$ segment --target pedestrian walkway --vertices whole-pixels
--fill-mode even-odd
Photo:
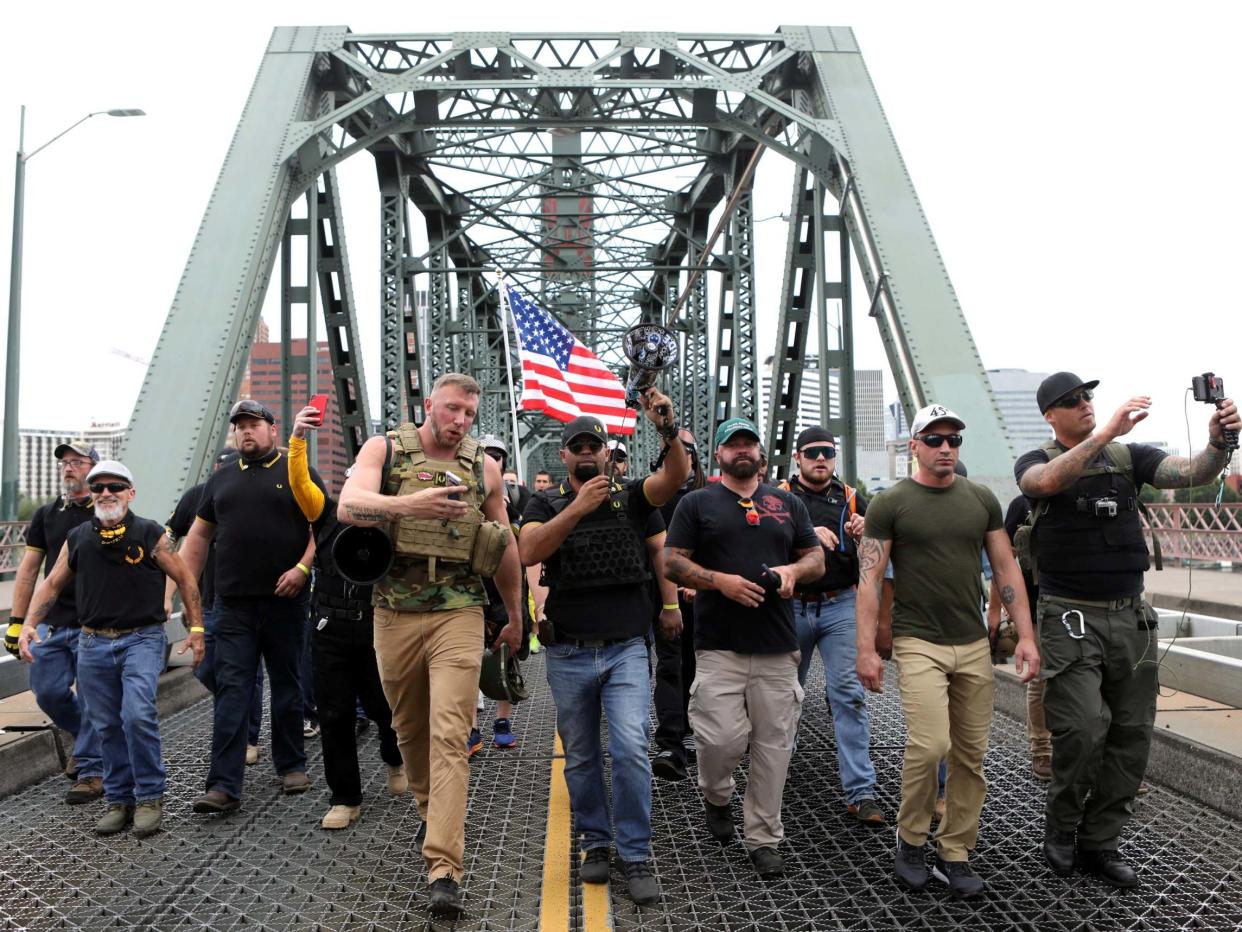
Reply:
[[[1003,930],[1238,929],[1242,924],[1242,826],[1159,785],[1138,805],[1125,848],[1144,878],[1140,889],[1120,895],[1082,876],[1065,881],[1051,874],[1040,858],[1043,786],[1030,777],[1022,725],[998,715],[988,759],[989,789],[975,864],[990,884],[986,896],[974,902],[953,902],[935,882],[925,894],[906,894],[890,879],[892,832],[868,832],[848,818],[837,789],[836,762],[818,663],[813,667],[801,734],[786,793],[787,876],[767,883],[756,878],[740,843],[722,847],[707,834],[694,782],[655,784],[653,807],[655,857],[665,897],[657,906],[640,910],[625,897],[624,878],[614,869],[611,893],[583,890],[576,877],[577,849],[558,818],[555,838],[546,838],[554,757],[553,714],[539,656],[526,667],[533,699],[520,705],[514,720],[519,747],[507,753],[489,748],[473,758],[463,921],[428,925],[423,864],[412,842],[419,822],[410,797],[389,798],[373,732],[363,739],[364,813],[353,830],[329,833],[317,827],[328,803],[316,741],[308,742],[314,790],[300,798],[280,796],[266,747],[259,766],[248,768],[243,811],[222,819],[192,815],[188,803],[202,788],[210,726],[210,704],[205,700],[164,721],[170,784],[164,831],[150,839],[96,838],[90,830],[99,808],[63,806],[64,778],[52,778],[4,800],[0,829],[9,849],[0,865],[0,928],[146,929],[401,930],[416,928],[489,929],[743,930],[922,929]],[[884,694],[872,701],[880,802],[891,815],[897,809],[904,728],[892,676]]]

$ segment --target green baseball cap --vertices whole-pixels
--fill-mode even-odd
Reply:
[[[724,444],[737,433],[745,431],[753,435],[757,441],[762,440],[758,428],[749,420],[740,417],[727,419],[718,426],[715,435],[715,446],[719,447]]]

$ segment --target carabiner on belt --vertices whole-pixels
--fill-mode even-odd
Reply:
[[[1085,619],[1083,613],[1079,610],[1069,610],[1061,615],[1061,621],[1070,637],[1074,639],[1080,640],[1085,637]],[[1076,634],[1070,619],[1076,614],[1078,621],[1078,631]]]

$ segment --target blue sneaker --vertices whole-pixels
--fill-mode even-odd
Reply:
[[[494,733],[493,742],[496,747],[505,750],[513,748],[516,743],[516,739],[511,730],[510,720],[507,718],[499,718],[494,721]]]
[[[478,752],[481,748],[483,743],[480,731],[476,728],[471,728],[466,746],[467,748],[468,756],[472,756]]]

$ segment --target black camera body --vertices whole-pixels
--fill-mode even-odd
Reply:
[[[1213,404],[1218,408],[1222,407],[1225,397],[1223,379],[1211,372],[1206,372],[1201,375],[1192,377],[1192,390],[1195,400],[1202,403]],[[1222,430],[1222,437],[1225,444],[1225,449],[1231,453],[1239,449],[1239,438],[1237,430]]]
[[[1207,372],[1201,375],[1192,377],[1192,391],[1196,401],[1215,405],[1224,400],[1225,396],[1224,391],[1223,379],[1211,372]]]

